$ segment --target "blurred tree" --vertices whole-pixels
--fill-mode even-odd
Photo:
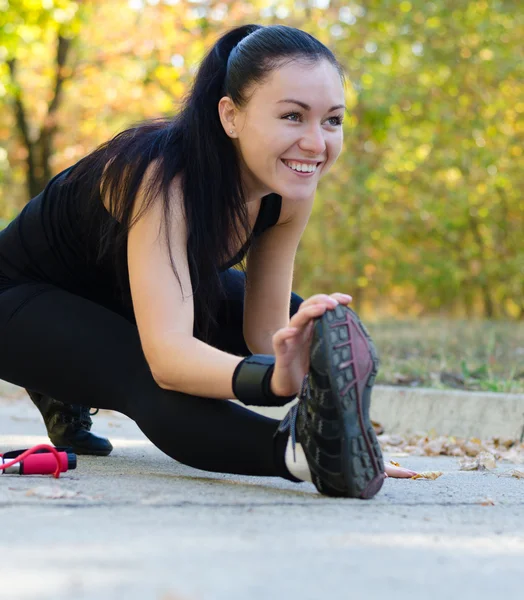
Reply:
[[[0,216],[11,219],[29,197],[40,191],[51,174],[68,166],[132,122],[176,111],[204,52],[226,28],[249,22],[292,25],[308,31],[334,50],[348,72],[345,149],[331,173],[320,182],[318,198],[297,258],[296,279],[301,294],[339,289],[352,292],[358,309],[370,314],[417,315],[440,311],[455,314],[524,318],[523,198],[524,77],[523,36],[524,14],[512,0],[369,0],[365,2],[334,0],[217,1],[213,0],[115,0],[111,2],[56,0],[0,0]]]
[[[64,83],[72,76],[72,70],[67,64],[70,52],[79,28],[78,3],[67,0],[36,2],[32,0],[4,0],[4,9],[0,14],[0,45],[3,67],[0,73],[0,83],[11,104],[17,136],[21,142],[26,155],[27,167],[26,178],[29,197],[38,194],[52,176],[51,159],[54,152],[53,142],[57,129],[57,117],[62,100]],[[24,89],[19,77],[19,63],[24,61],[31,52],[37,55],[52,53],[52,61],[47,66],[45,75],[39,72],[33,74],[36,78],[43,75],[50,81],[44,94],[37,99],[38,120],[29,115]]]

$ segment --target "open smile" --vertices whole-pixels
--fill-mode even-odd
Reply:
[[[281,158],[281,161],[287,169],[293,172],[298,176],[303,177],[312,177],[317,171],[319,167],[322,163],[308,164],[304,163],[300,163],[293,161],[286,161]]]

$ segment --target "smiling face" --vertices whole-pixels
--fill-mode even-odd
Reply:
[[[314,194],[320,177],[326,174],[341,152],[343,139],[341,123],[344,115],[344,90],[340,76],[335,67],[325,59],[313,64],[294,61],[274,70],[263,84],[254,86],[247,90],[248,103],[239,110],[227,96],[219,101],[219,112],[222,124],[228,136],[232,138],[240,157],[242,178],[249,202],[273,192],[296,201],[305,200]]]

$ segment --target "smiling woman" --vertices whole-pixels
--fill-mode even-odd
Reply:
[[[221,121],[225,129],[230,128],[235,147],[242,158],[241,171],[243,180],[249,182],[250,192],[254,198],[262,196],[270,190],[293,202],[306,201],[315,190],[320,177],[326,174],[339,155],[342,147],[342,126],[344,103],[344,89],[340,69],[324,57],[312,62],[302,57],[297,57],[292,62],[287,61],[267,75],[263,85],[253,82],[245,92],[248,102],[235,102],[228,96],[223,97],[218,104]]]
[[[311,211],[319,179],[326,174],[341,152],[344,103],[344,71],[330,50],[309,34],[291,27],[247,25],[226,32],[205,55],[180,114],[130,127],[52,180],[0,235],[0,377],[28,389],[41,411],[53,443],[75,446],[78,452],[96,453],[101,443],[89,431],[89,406],[118,410],[133,418],[153,443],[174,459],[210,471],[284,477],[293,481],[313,481],[321,494],[369,498],[378,492],[384,479],[384,464],[369,416],[370,395],[378,364],[374,346],[355,313],[346,307],[352,298],[344,293],[317,294],[303,301],[291,292],[294,256]],[[282,405],[300,397],[281,423],[227,401],[233,397],[246,405]],[[240,262],[241,271],[229,268]]]

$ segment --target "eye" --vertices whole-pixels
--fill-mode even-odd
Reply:
[[[335,116],[337,117],[332,117],[328,119],[328,120],[332,122],[331,124],[335,126],[341,126],[343,122],[343,117],[341,116]]]
[[[294,113],[290,113],[284,116],[283,119],[288,119],[290,117],[295,117],[293,116],[300,117],[301,117],[301,114],[298,112],[292,112]]]

